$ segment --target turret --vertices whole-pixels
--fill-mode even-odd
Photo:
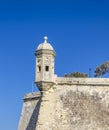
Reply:
[[[36,50],[35,52],[36,60],[36,73],[35,82],[37,85],[39,89],[39,90],[43,91],[49,88],[54,82],[55,77],[54,74],[54,64],[55,56],[55,52],[53,48],[50,43],[47,42],[47,38],[48,39],[45,35],[44,40],[44,42],[40,44],[39,45]]]

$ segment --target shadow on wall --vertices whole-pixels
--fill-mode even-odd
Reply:
[[[40,107],[42,97],[41,96],[33,112],[27,127],[26,130],[36,130],[36,126],[38,118]]]

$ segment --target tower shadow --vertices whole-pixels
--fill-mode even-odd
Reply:
[[[39,112],[41,103],[42,95],[39,99],[39,100],[36,106],[35,107],[29,122],[27,127],[26,130],[36,130],[36,127],[38,119]]]

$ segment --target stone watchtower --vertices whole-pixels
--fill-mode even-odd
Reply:
[[[50,120],[52,115],[54,118],[54,112],[53,114],[54,106],[55,105],[52,105],[53,100],[50,100],[49,102],[49,97],[51,99],[53,98],[54,100],[54,94],[55,93],[51,92],[48,94],[46,93],[52,90],[54,83],[55,85],[55,77],[56,77],[54,73],[55,52],[52,46],[47,41],[48,38],[45,35],[44,40],[44,42],[40,44],[39,45],[37,48],[35,52],[36,60],[36,64],[35,83],[38,87],[40,91],[41,92],[35,92],[29,93],[24,96],[24,101],[21,115],[18,127],[18,130],[46,130],[48,129],[48,125],[44,124],[49,122],[47,121]],[[48,100],[48,101],[45,101],[45,99]],[[50,110],[47,109],[51,108],[50,109]]]
[[[48,86],[51,86],[54,82],[54,64],[55,56],[55,52],[52,46],[47,41],[48,38],[45,35],[44,40],[44,42],[40,44],[39,45],[36,50],[35,52],[36,58],[36,73],[35,82],[37,85],[39,89],[40,90],[42,91],[48,89],[47,85]]]

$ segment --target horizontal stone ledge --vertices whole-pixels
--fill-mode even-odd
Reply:
[[[87,86],[103,86],[101,87],[105,86],[109,86],[109,84],[93,84],[89,83],[91,84],[87,84],[83,83],[85,84],[77,83],[57,83],[57,85],[74,85]]]
[[[35,100],[39,99],[41,96],[40,92],[34,92],[26,94],[24,96],[24,101]]]

